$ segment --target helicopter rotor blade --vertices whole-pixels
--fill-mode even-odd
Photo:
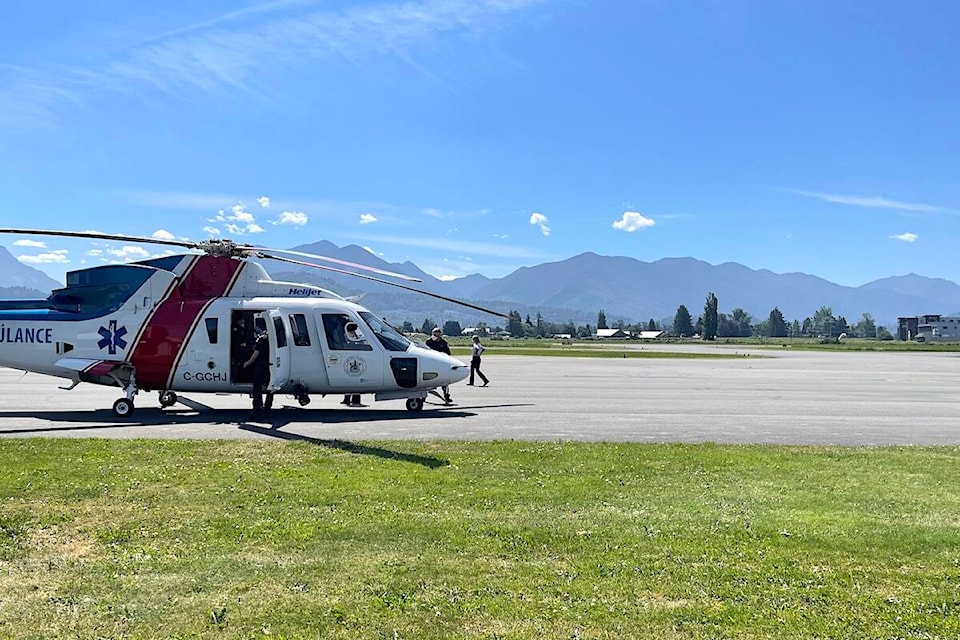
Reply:
[[[509,315],[457,299],[390,281],[325,265],[321,265],[279,256],[265,255],[263,257],[283,262],[316,268],[361,278],[380,283],[389,285],[452,303],[506,319],[510,319]]]
[[[265,257],[276,258],[266,253],[280,253],[321,260],[356,269],[359,269],[386,276],[414,282],[423,282],[418,278],[410,276],[335,258],[292,250],[287,250],[271,248],[255,247],[251,247],[250,250],[256,251]]]
[[[0,228],[0,233],[12,234],[56,236],[154,244],[180,247],[203,251],[210,255],[236,257],[269,257],[268,253],[287,253],[325,261],[356,269],[414,282],[422,282],[417,278],[381,269],[334,258],[289,250],[277,249],[236,243],[228,239],[213,239],[201,241],[172,240],[115,234],[110,234],[94,231],[74,232],[70,231]]]
[[[76,232],[70,231],[25,229],[0,228],[0,233],[9,234],[37,235],[82,238],[144,243],[184,247],[192,249],[200,248],[200,243],[190,241],[170,240],[115,234],[110,234],[93,231]]]

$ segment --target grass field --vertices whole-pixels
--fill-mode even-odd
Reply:
[[[669,445],[518,443],[403,443],[47,440],[0,440],[0,638],[45,638],[957,638],[960,629],[960,448],[788,448]]]

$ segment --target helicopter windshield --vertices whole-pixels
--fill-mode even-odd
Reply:
[[[381,344],[389,351],[407,351],[412,342],[388,324],[371,313],[366,311],[361,311],[360,315],[370,328]]]

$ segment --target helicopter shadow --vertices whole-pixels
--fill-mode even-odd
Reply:
[[[242,424],[238,427],[244,431],[251,432],[288,441],[305,442],[310,444],[353,454],[373,456],[378,458],[418,464],[433,469],[450,465],[448,460],[440,458],[400,452],[381,447],[362,444],[340,439],[327,439],[317,438],[280,430],[275,426],[268,428],[250,424]]]
[[[27,418],[73,424],[62,426],[53,426],[0,429],[0,435],[23,436],[75,432],[99,431],[120,428],[125,429],[198,424],[211,425],[226,425],[248,432],[288,441],[298,441],[359,455],[366,455],[385,459],[417,464],[433,469],[449,465],[449,461],[439,458],[402,452],[376,446],[362,444],[341,439],[323,439],[280,430],[281,426],[289,425],[291,421],[269,420],[269,426],[262,426],[244,421],[248,410],[221,410],[211,409],[205,414],[216,414],[216,419],[202,419],[192,411],[138,409],[137,418],[119,422],[110,409],[89,411],[70,411],[24,412],[14,411],[0,412],[0,425],[4,419]],[[342,422],[349,422],[344,415]],[[145,419],[146,413],[153,414]]]

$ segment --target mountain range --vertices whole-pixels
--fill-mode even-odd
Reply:
[[[355,262],[420,278],[414,287],[506,312],[517,309],[523,318],[540,313],[545,320],[557,322],[595,323],[601,309],[609,322],[671,321],[679,305],[684,304],[695,318],[701,314],[708,291],[717,296],[721,313],[741,307],[757,321],[766,319],[775,306],[788,321],[805,319],[824,305],[853,324],[868,312],[878,324],[893,328],[897,317],[934,313],[953,315],[960,307],[960,285],[951,281],[912,274],[879,279],[857,287],[846,287],[803,272],[778,274],[765,269],[757,270],[732,262],[715,265],[689,257],[644,262],[630,257],[604,256],[589,252],[563,260],[519,269],[502,278],[493,279],[477,274],[444,282],[428,274],[411,262],[388,263],[355,244],[341,247],[327,241],[295,246],[295,250]],[[425,318],[437,321],[456,320],[466,327],[483,321],[490,325],[503,323],[494,317],[393,287],[331,272],[305,268],[291,268],[290,264],[267,260],[263,263],[274,279],[317,284],[347,296],[359,296],[363,305],[396,323],[408,320],[418,327]],[[38,290],[43,295],[61,285],[38,270],[17,261],[7,250],[0,246],[0,287]],[[5,297],[25,297],[19,294],[0,289]]]

